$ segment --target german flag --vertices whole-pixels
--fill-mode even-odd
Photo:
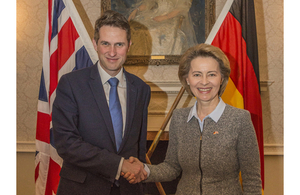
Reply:
[[[221,98],[228,104],[240,108],[248,110],[251,114],[252,121],[255,128],[260,152],[262,186],[264,190],[264,154],[263,135],[262,114],[262,110],[260,93],[259,70],[258,55],[256,30],[255,11],[253,0],[228,0],[225,5],[210,34],[207,39],[206,43],[220,48],[227,56],[230,62],[231,70],[231,74],[225,91]]]

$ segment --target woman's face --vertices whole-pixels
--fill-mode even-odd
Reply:
[[[200,103],[216,101],[218,102],[218,94],[222,80],[219,65],[217,61],[211,57],[197,57],[191,61],[191,64],[187,79],[186,77],[186,80],[192,92],[195,96],[196,97],[198,102]]]

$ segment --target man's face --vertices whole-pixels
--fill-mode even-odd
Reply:
[[[99,31],[99,39],[97,44],[95,40],[93,40],[93,44],[96,51],[97,51],[101,67],[109,74],[113,76],[117,75],[120,70],[125,62],[126,60],[127,53],[129,50],[131,43],[132,42],[128,43],[126,31],[122,29],[117,27],[107,26],[102,26]]]

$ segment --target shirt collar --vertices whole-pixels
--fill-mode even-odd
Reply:
[[[110,78],[112,78],[102,67],[100,64],[100,62],[99,60],[97,64],[98,68],[98,69],[102,83],[103,86]],[[122,87],[126,86],[126,80],[125,76],[123,72],[123,67],[122,67],[119,73],[115,76],[119,81],[119,86]]]
[[[218,122],[218,121],[223,113],[225,109],[226,105],[222,99],[223,98],[219,98],[220,100],[217,106],[209,115],[204,118],[204,119],[208,117],[209,117],[216,122]],[[195,117],[199,120],[200,120],[197,113],[197,100],[194,105],[191,109],[189,114],[187,122],[188,122],[193,118],[191,117]]]

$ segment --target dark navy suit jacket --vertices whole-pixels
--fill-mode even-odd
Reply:
[[[127,86],[126,121],[124,135],[119,152],[116,148],[112,122],[107,102],[98,70],[97,65],[90,67],[69,73],[62,76],[56,90],[56,98],[53,104],[52,118],[55,146],[59,155],[63,158],[63,164],[60,174],[61,178],[57,194],[68,195],[84,194],[91,195],[101,194],[105,195],[110,193],[111,187],[115,179],[121,157],[128,158],[132,156],[136,157],[145,163],[148,107],[150,99],[150,87],[146,84],[138,77],[129,73],[124,70]],[[131,185],[124,178],[120,177],[120,190],[122,195],[138,194],[142,194],[142,188],[141,184]]]

